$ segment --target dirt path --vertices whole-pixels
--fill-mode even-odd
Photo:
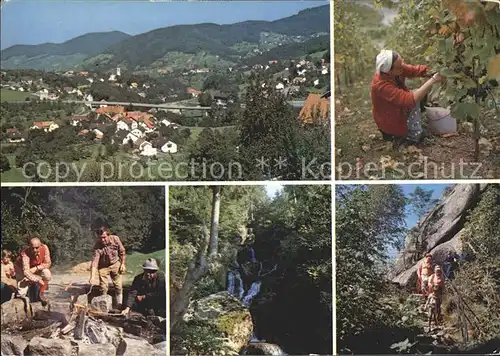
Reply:
[[[481,120],[482,124],[480,146],[481,151],[478,162],[474,156],[475,141],[472,137],[472,123],[463,122],[459,124],[458,136],[444,138],[433,136],[428,138],[419,146],[398,146],[383,140],[371,114],[371,100],[369,91],[371,74],[351,88],[343,88],[343,93],[335,96],[335,129],[336,175],[338,179],[480,179],[500,177],[500,124],[493,111],[485,112]],[[426,123],[424,118],[424,128]]]

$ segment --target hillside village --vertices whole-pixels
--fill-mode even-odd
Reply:
[[[86,103],[87,110],[77,115],[71,115],[62,120],[34,121],[27,124],[24,129],[4,117],[5,123],[2,127],[2,140],[11,143],[26,142],[28,130],[40,130],[44,132],[52,132],[67,124],[79,129],[78,135],[90,137],[97,142],[102,141],[105,134],[110,135],[111,143],[136,149],[141,156],[151,157],[161,153],[178,153],[180,143],[172,141],[173,131],[181,128],[180,123],[157,116],[158,108],[145,111],[128,110],[123,106],[97,105],[90,103],[96,101],[91,84],[95,81],[107,84],[110,87],[119,87],[148,100],[148,90],[155,87],[154,80],[149,81],[143,77],[139,77],[143,82],[130,81],[124,84],[120,79],[122,71],[118,67],[109,76],[98,73],[67,71],[60,74],[59,83],[48,83],[29,72],[21,76],[20,80],[10,71],[2,71],[2,89],[33,95],[26,99],[52,102],[71,101],[81,101]],[[288,98],[293,99],[295,94],[305,90],[306,86],[311,84],[316,87],[325,86],[325,77],[329,78],[329,63],[323,60],[316,64],[311,61],[300,60],[291,67],[285,67],[282,71],[272,74],[271,78],[275,83],[275,89]],[[214,105],[224,108],[234,102],[229,94],[211,91],[204,92],[188,86],[184,91],[188,98],[181,102],[189,106],[200,106],[199,97],[204,93],[210,93],[211,102],[203,102],[209,106]],[[315,110],[314,106],[320,106],[321,113],[326,116],[329,111],[328,101],[316,93],[309,93],[300,114],[306,122],[311,120],[309,113]],[[285,64],[276,60],[264,65],[255,65],[250,69],[254,73],[276,72]],[[184,76],[202,73],[210,73],[209,69],[202,68],[183,73]],[[175,119],[180,117],[181,111],[177,109],[166,109]],[[85,81],[90,84],[71,86],[71,83],[81,83]],[[178,98],[179,94],[174,94],[168,99],[173,100]],[[185,138],[190,135],[189,129],[184,129]],[[165,103],[167,99],[164,95],[160,102]],[[127,97],[114,99],[127,101]],[[248,70],[245,66],[238,70]],[[209,111],[205,111],[203,115],[207,116]],[[231,72],[237,69],[229,68]],[[105,98],[98,101],[104,102]]]

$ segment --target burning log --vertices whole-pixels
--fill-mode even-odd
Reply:
[[[100,313],[89,311],[89,314],[110,324],[123,329],[127,333],[146,339],[149,343],[154,344],[165,341],[166,329],[166,320],[158,317],[146,317],[141,314],[136,313],[132,313],[126,316],[120,314]]]
[[[85,308],[79,308],[78,313],[77,311],[78,315],[76,325],[74,331],[74,338],[77,340],[82,340],[84,335],[86,317],[87,309]]]

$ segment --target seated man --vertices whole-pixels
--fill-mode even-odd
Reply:
[[[123,316],[129,313],[131,309],[147,316],[157,316],[166,317],[166,290],[165,277],[163,273],[158,271],[159,269],[157,263],[154,259],[150,258],[143,265],[143,273],[135,277],[128,293],[128,297],[125,304],[125,308],[122,312]]]
[[[46,302],[44,295],[45,290],[48,288],[48,283],[51,278],[51,271],[50,273],[51,261],[50,252],[48,246],[41,243],[41,240],[37,237],[29,239],[29,247],[22,250],[16,262],[16,279],[17,277],[19,291],[22,296],[28,296],[30,302],[37,302],[39,301]]]
[[[382,50],[378,55],[376,59],[376,72],[373,78],[371,86],[372,111],[374,120],[385,139],[400,138],[405,138],[410,143],[419,143],[423,132],[421,124],[420,107],[420,102],[428,93],[434,84],[442,82],[446,79],[438,73],[435,74],[429,79],[419,88],[413,91],[408,88],[405,83],[405,78],[425,77],[427,74],[428,67],[424,65],[418,65],[414,66],[405,64],[402,58],[396,52],[389,50]]]
[[[15,278],[15,272],[14,265],[12,261],[12,252],[8,250],[2,250],[1,273],[1,304],[12,299],[15,292],[17,295],[17,284]]]

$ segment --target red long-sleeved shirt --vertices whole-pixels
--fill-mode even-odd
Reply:
[[[387,134],[403,137],[407,136],[408,130],[406,117],[409,110],[416,105],[413,95],[405,83],[405,79],[425,76],[429,66],[421,65],[414,65],[403,64],[402,68],[403,72],[398,78],[401,83],[401,87],[398,87],[397,83],[388,75],[384,73],[377,73],[373,76],[371,87],[372,109],[373,118],[380,130]]]
[[[38,270],[49,269],[51,266],[51,261],[50,252],[48,246],[42,243],[37,255],[31,248],[22,249],[18,262],[22,269],[24,275],[27,279],[31,281],[36,282],[40,281],[42,277],[31,272],[30,269],[36,266]]]

